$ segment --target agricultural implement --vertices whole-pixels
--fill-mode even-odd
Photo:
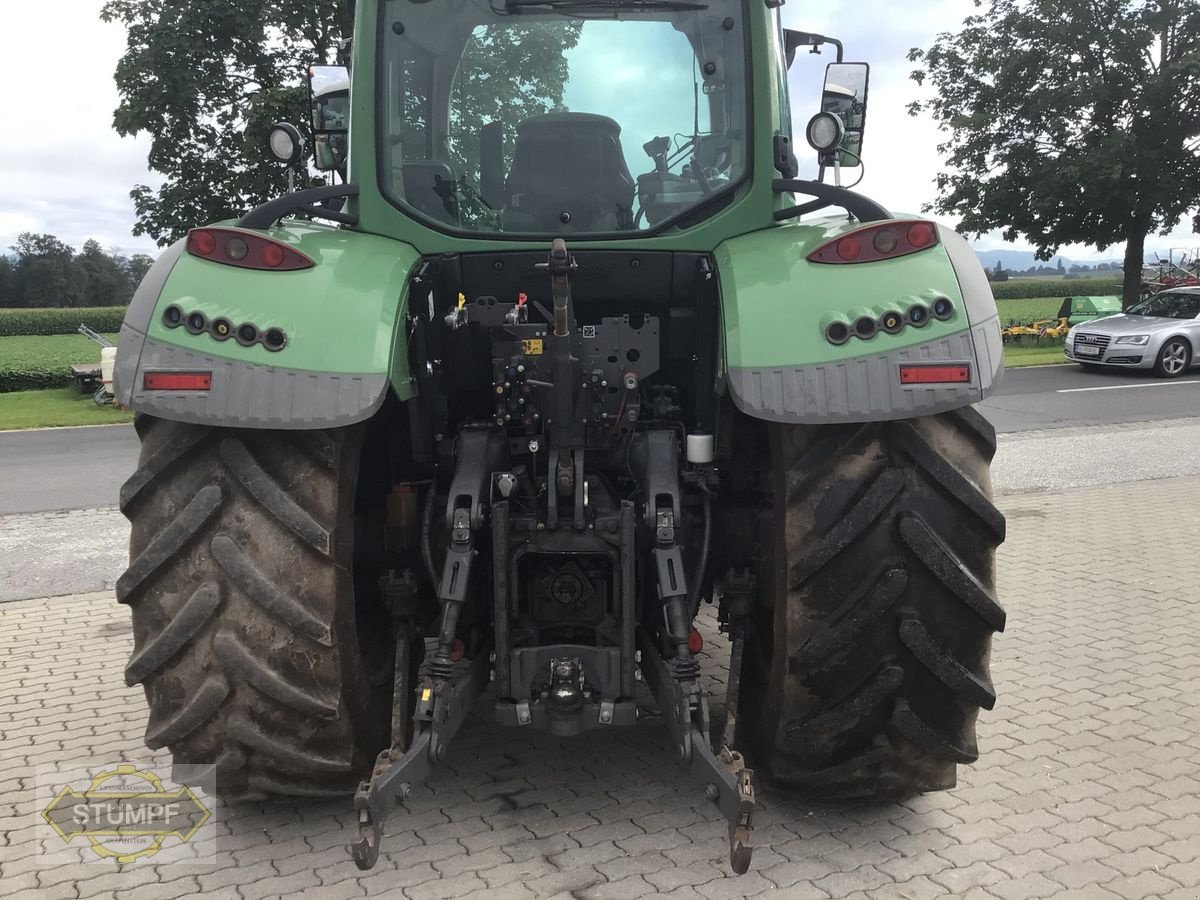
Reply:
[[[73,379],[81,392],[85,393],[90,392],[96,405],[101,406],[111,404],[114,399],[112,384],[116,352],[116,346],[105,337],[81,322],[76,331],[101,347],[101,359],[98,365],[84,363],[71,365]]]
[[[132,526],[131,561],[116,590],[132,611],[136,645],[124,676],[147,690],[149,746],[170,748],[176,762],[209,766],[225,798],[345,796],[357,810],[354,861],[374,865],[386,817],[452,753],[455,734],[487,686],[493,719],[514,729],[572,737],[636,724],[640,704],[656,704],[682,763],[728,818],[732,869],[749,868],[758,782],[812,796],[894,798],[953,786],[958,765],[976,759],[975,718],[996,701],[988,673],[989,643],[1006,618],[994,595],[994,552],[1006,525],[989,497],[994,432],[973,408],[1002,374],[1000,321],[984,272],[964,239],[931,221],[897,214],[838,183],[861,163],[869,71],[827,36],[782,29],[776,1],[665,0],[359,0],[349,68],[312,68],[314,157],[332,183],[280,197],[232,221],[198,228],[162,254],[138,290],[122,328],[116,375],[118,398],[136,411],[142,459],[120,496]],[[797,50],[834,47],[823,104],[805,130],[820,167],[817,180],[799,179],[785,86]],[[712,601],[731,645],[728,690],[720,721],[710,712],[695,618]],[[282,124],[271,133],[275,155],[302,168],[301,129]]]

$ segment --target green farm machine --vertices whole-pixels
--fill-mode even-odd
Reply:
[[[145,742],[213,775],[222,797],[353,797],[359,831],[348,840],[361,868],[376,862],[384,821],[440,763],[474,702],[486,694],[495,722],[563,737],[635,725],[640,706],[656,705],[684,764],[728,819],[732,869],[749,867],[757,780],[814,797],[897,797],[953,786],[958,764],[976,760],[975,717],[996,700],[988,675],[989,642],[1006,618],[994,595],[994,553],[1006,524],[989,497],[994,431],[972,407],[1002,374],[1000,322],[982,267],[952,229],[889,210],[838,183],[861,164],[869,72],[832,38],[782,28],[777,0],[358,0],[341,64],[310,69],[314,159],[329,183],[292,192],[231,221],[198,228],[163,253],[138,290],[122,327],[115,376],[118,401],[133,408],[143,451],[120,501],[132,524],[131,561],[116,591],[131,609],[136,643],[125,677],[144,686],[151,714]],[[798,49],[834,48],[821,106],[805,129],[822,174],[798,178],[786,77]],[[726,699],[710,716],[697,614],[712,602],[731,650]],[[277,125],[270,149],[308,179],[299,129]]]

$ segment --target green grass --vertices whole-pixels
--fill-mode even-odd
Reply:
[[[45,336],[14,336],[0,337],[0,367],[6,368],[35,363],[49,365],[62,365],[66,367],[74,363],[100,362],[100,347],[82,334]],[[103,336],[115,343],[118,335],[111,333]]]
[[[67,386],[73,382],[69,366],[75,363],[91,363],[99,365],[101,347],[82,335],[54,335],[50,336],[12,336],[0,337],[0,392],[28,390]],[[107,334],[107,338],[115,342],[116,334]]]
[[[1001,324],[1006,326],[1010,321],[1023,322],[1031,322],[1036,320],[1054,318],[1062,304],[1062,297],[1041,297],[1043,298],[1003,300],[997,301]]]
[[[1004,348],[1004,358],[1005,366],[1009,368],[1060,363],[1067,363],[1061,342],[1045,343],[1039,346],[1031,343],[1023,345],[1006,344]]]
[[[118,409],[110,405],[102,407],[96,405],[89,394],[81,394],[74,388],[15,392],[0,394],[0,430],[24,429],[40,427],[109,424],[132,421],[132,412]]]

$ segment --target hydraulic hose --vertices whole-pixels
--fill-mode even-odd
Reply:
[[[423,561],[436,593],[440,579],[434,564],[431,541],[431,536],[433,513],[436,500],[436,484],[430,483],[428,493],[423,511],[421,531],[421,551]]]
[[[701,589],[706,576],[712,531],[712,500],[711,493],[706,485],[700,483],[700,488],[703,494],[704,522],[702,540],[699,559],[696,572],[689,590],[689,607],[693,620],[698,614],[699,610]]]

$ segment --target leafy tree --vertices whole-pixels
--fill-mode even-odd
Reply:
[[[1123,294],[1126,305],[1138,298],[1146,234],[1169,230],[1200,201],[1200,0],[987,0],[956,34],[942,33],[929,50],[912,49],[908,57],[922,66],[911,75],[919,83],[932,82],[934,99],[909,106],[912,112],[927,108],[948,136],[942,147],[951,169],[937,176],[938,198],[931,209],[959,218],[961,231],[978,234],[999,228],[1009,241],[1021,236],[1035,245],[1039,259],[1049,259],[1063,243],[1086,243],[1101,248],[1126,243]]]
[[[236,215],[287,190],[287,173],[264,149],[269,125],[283,118],[305,129],[307,99],[302,79],[307,65],[329,58],[341,29],[341,0],[107,0],[100,18],[127,26],[127,47],[114,75],[122,99],[114,115],[115,131],[124,136],[146,132],[152,137],[148,165],[166,178],[158,191],[140,184],[130,192],[138,215],[133,234],[150,236],[162,246],[183,236],[190,227]]]
[[[18,306],[17,277],[15,266],[8,256],[0,254],[0,308]]]
[[[123,266],[124,260],[106,253],[96,240],[88,239],[72,263],[78,288],[78,299],[72,305],[95,306],[109,306],[124,303],[129,299],[128,280]]]
[[[74,250],[52,235],[25,232],[19,235],[16,243],[12,248],[17,255],[16,271],[17,291],[20,306],[39,307],[59,307],[72,305],[72,261],[74,257]]]
[[[127,281],[127,294],[130,298],[147,273],[154,262],[154,258],[146,254],[135,254],[126,261],[124,268]]]
[[[1004,282],[1009,280],[1009,273],[1003,269],[1000,260],[997,260],[994,271],[990,273],[992,281],[999,282]]]

